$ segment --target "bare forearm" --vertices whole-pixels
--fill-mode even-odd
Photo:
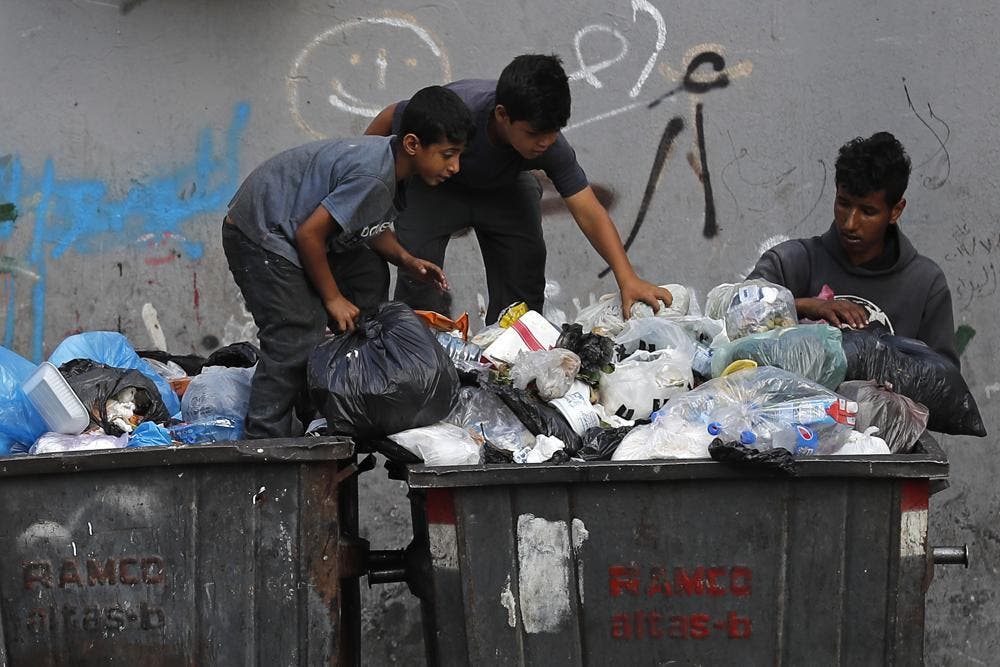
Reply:
[[[375,237],[371,243],[371,247],[388,262],[398,267],[403,266],[411,256],[399,242],[393,230],[386,230]]]
[[[365,135],[388,136],[392,134],[392,120],[396,105],[392,104],[381,111],[372,121],[365,131]]]
[[[328,303],[340,297],[341,293],[330,269],[324,242],[308,238],[308,235],[303,235],[298,244],[298,253],[304,270],[323,302]]]

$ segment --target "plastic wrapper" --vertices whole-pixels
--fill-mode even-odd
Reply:
[[[168,429],[153,422],[147,421],[138,425],[130,435],[128,441],[128,447],[163,446],[169,446],[173,444],[173,440]]]
[[[116,436],[102,433],[70,435],[48,432],[41,435],[28,451],[29,454],[43,454],[106,449],[117,449],[126,447],[128,443],[128,435],[124,434]]]
[[[553,280],[546,280],[544,290],[544,302],[542,314],[544,318],[558,327],[569,321],[566,312],[558,306],[562,291],[559,283]]]
[[[74,359],[63,364],[59,370],[91,416],[92,423],[96,423],[109,435],[116,436],[130,432],[140,423],[147,420],[159,423],[166,422],[170,418],[157,386],[146,375],[135,369],[111,367],[88,359]],[[176,398],[171,389],[170,394]]]
[[[751,334],[792,326],[797,323],[797,315],[793,296],[787,288],[761,279],[755,279],[736,284],[724,313],[727,335],[732,340]]]
[[[307,375],[308,385],[313,402],[327,419],[329,433],[364,438],[375,438],[439,422],[450,413],[457,399],[459,388],[458,376],[454,364],[426,326],[404,303],[391,302],[381,305],[375,313],[364,317],[354,332],[333,336],[316,347],[309,357]]]
[[[599,386],[600,402],[608,412],[626,419],[647,419],[651,413],[660,409],[668,400],[689,390],[693,383],[690,356],[670,349],[651,352],[638,351],[616,366],[613,373],[602,374]]]
[[[843,382],[836,391],[840,394],[857,402],[858,410],[855,428],[859,431],[865,431],[872,427],[876,428],[879,435],[888,446],[892,453],[909,453],[928,424],[929,412],[926,407],[894,391],[889,387],[865,380]]]
[[[876,323],[870,323],[865,329],[843,331],[843,344],[848,364],[846,380],[871,380],[878,383],[891,385],[893,390],[927,407],[929,413],[927,429],[954,435],[986,436],[986,430],[976,402],[958,368],[947,359],[918,340],[888,334],[887,329]]]
[[[675,350],[690,361],[695,353],[695,341],[687,331],[675,322],[661,318],[630,319],[614,339],[615,360],[619,362],[625,359],[637,351],[655,352],[661,350]]]
[[[493,392],[477,387],[466,386],[461,388],[457,402],[453,410],[443,421],[465,428],[473,438],[478,440],[483,438],[497,448],[505,450],[509,453],[517,451],[534,442],[534,437],[511,410]]]
[[[581,358],[569,350],[557,347],[551,350],[532,352],[523,352],[518,355],[511,372],[511,377],[514,387],[525,390],[532,381],[540,398],[547,401],[564,396],[573,383],[581,367]]]
[[[206,366],[200,374],[192,378],[182,398],[182,415],[185,422],[192,423],[221,418],[227,418],[242,422],[245,418],[248,410],[252,383],[255,367],[251,368],[212,366]]]
[[[244,420],[231,417],[215,417],[177,425],[170,427],[168,431],[173,439],[186,444],[206,444],[216,442],[228,442],[242,439],[244,432]]]
[[[623,314],[620,293],[610,293],[601,296],[597,301],[579,309],[574,322],[580,324],[585,331],[612,337],[618,336],[625,324]],[[673,299],[671,306],[664,306],[661,302],[659,311],[654,314],[653,309],[642,301],[633,305],[630,315],[634,318],[655,317],[670,318],[701,314],[692,289],[678,284],[661,285],[672,293]]]
[[[602,335],[591,333],[584,333],[582,326],[577,323],[563,325],[561,334],[556,342],[555,347],[567,349],[573,352],[580,358],[581,366],[578,376],[584,381],[592,385],[596,385],[600,378],[601,371],[610,370],[614,352],[614,343],[612,339]]]
[[[140,358],[126,338],[117,332],[96,331],[77,334],[66,338],[58,345],[49,358],[50,362],[57,367],[76,359],[87,359],[114,368],[136,370],[154,383],[160,394],[160,400],[165,407],[169,416],[180,415],[180,401],[168,382],[157,373],[144,359]]]
[[[389,439],[403,447],[423,460],[426,466],[460,465],[475,465],[481,462],[481,448],[464,428],[448,423],[440,423],[427,426],[420,427],[389,435]]]
[[[513,454],[512,460],[516,463],[542,463],[550,460],[556,453],[564,450],[565,446],[561,440],[553,436],[537,435],[534,443]]]
[[[22,385],[36,370],[37,366],[7,348],[0,347],[0,456],[6,456],[15,447],[22,450],[33,445],[39,436],[47,431],[47,426],[41,415],[23,392]]]
[[[639,460],[678,459],[709,458],[708,447],[714,437],[707,433],[704,425],[688,423],[677,419],[659,417],[651,424],[637,426],[626,434],[612,456],[612,461]]]
[[[158,374],[169,382],[181,378],[187,377],[187,373],[182,367],[172,360],[168,360],[165,362],[150,358],[144,359]]]
[[[719,377],[724,369],[735,360],[751,359],[761,365],[774,366],[803,376],[832,390],[842,383],[846,373],[847,363],[843,348],[841,330],[825,324],[799,325],[746,336],[715,349],[712,358],[712,376]]]
[[[778,368],[767,366],[736,372],[724,377],[710,380],[688,393],[675,397],[656,416],[655,421],[665,418],[705,428],[711,435],[763,449],[779,446],[803,454],[836,451],[846,440],[854,425],[857,406],[821,385],[800,376]]]

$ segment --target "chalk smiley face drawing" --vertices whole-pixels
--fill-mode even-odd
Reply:
[[[386,106],[408,96],[419,86],[451,81],[451,69],[447,54],[433,35],[418,24],[413,17],[399,14],[387,14],[382,16],[354,19],[334,26],[317,35],[297,56],[287,77],[288,97],[293,118],[303,131],[316,138],[325,138],[337,133],[337,111],[359,118],[372,118]]]

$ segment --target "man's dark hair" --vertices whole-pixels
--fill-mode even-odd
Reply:
[[[544,132],[555,131],[565,127],[570,116],[571,100],[568,79],[558,56],[530,54],[517,56],[503,70],[497,82],[495,104],[504,106],[511,121],[527,121],[535,131]]]
[[[890,208],[894,206],[901,200],[907,187],[912,163],[900,142],[890,132],[879,132],[866,139],[858,137],[841,146],[835,165],[835,180],[837,187],[842,186],[851,194],[857,196],[865,196],[884,189],[886,202]]]
[[[456,93],[442,86],[430,86],[417,91],[410,99],[404,108],[400,123],[399,137],[413,133],[424,146],[436,143],[468,144],[472,137],[474,126],[471,113],[466,105]]]

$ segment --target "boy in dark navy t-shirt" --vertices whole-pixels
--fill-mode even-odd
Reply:
[[[302,433],[292,416],[295,407],[309,404],[305,389],[306,365],[310,352],[322,339],[326,329],[352,331],[358,316],[387,299],[389,282],[387,259],[416,281],[432,283],[438,289],[448,289],[445,277],[438,264],[411,255],[400,245],[391,226],[404,204],[402,182],[408,178],[434,187],[459,172],[459,158],[474,129],[468,109],[455,93],[437,85],[416,93],[394,136],[319,141],[285,151],[264,162],[249,175],[231,201],[223,228],[223,246],[231,271],[258,326],[261,353],[253,382],[245,429],[246,438],[289,437]]]

